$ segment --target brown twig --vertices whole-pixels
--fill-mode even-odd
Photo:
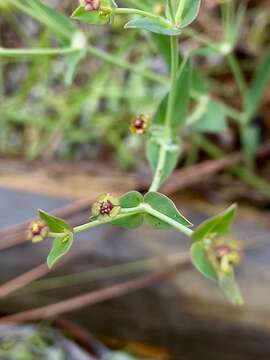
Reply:
[[[0,324],[7,323],[16,323],[32,321],[52,317],[72,311],[87,306],[95,304],[124,295],[137,290],[147,287],[163,280],[175,274],[184,266],[189,264],[189,260],[184,260],[180,263],[169,266],[165,269],[135,278],[100,290],[92,291],[82,295],[50,305],[42,306],[42,307],[25,311],[12,315],[5,316],[0,319]]]

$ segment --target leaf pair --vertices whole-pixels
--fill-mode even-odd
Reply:
[[[228,274],[222,274],[215,269],[209,258],[208,251],[214,243],[216,238],[227,235],[230,231],[235,218],[237,208],[235,204],[228,208],[228,209],[203,223],[197,228],[192,237],[193,241],[193,245],[191,247],[191,255],[192,261],[197,270],[203,274],[207,278],[218,283],[226,296],[233,304],[242,305],[243,301],[240,290],[235,280],[234,271]]]
[[[49,268],[52,268],[55,263],[63,256],[69,251],[73,243],[73,230],[71,226],[63,220],[59,218],[53,216],[45,212],[46,211],[39,210],[39,218],[45,221],[50,231],[51,232],[57,235],[54,241],[50,252],[47,258],[47,263]]]
[[[124,195],[120,199],[120,205],[122,209],[133,208],[138,206],[143,203],[151,206],[151,208],[185,226],[188,227],[193,226],[178,210],[173,202],[169,198],[162,194],[155,192],[150,192],[143,196],[138,192],[132,191]],[[137,214],[131,215],[113,222],[112,225],[126,228],[131,229],[137,228],[142,225],[144,221],[152,227],[156,229],[167,229],[172,227],[165,222],[156,217],[147,213],[139,213]]]
[[[201,0],[186,0],[182,15],[181,20],[179,24],[173,25],[175,19],[172,19],[168,10],[168,8],[166,12],[168,23],[164,21],[161,22],[158,18],[154,19],[146,17],[140,18],[136,18],[129,21],[125,26],[125,28],[141,29],[149,31],[153,33],[170,36],[177,36],[181,34],[183,28],[188,26],[197,18],[201,4]]]

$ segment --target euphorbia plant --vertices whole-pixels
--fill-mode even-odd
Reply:
[[[40,210],[39,214],[40,220],[31,224],[28,235],[36,242],[48,237],[54,238],[53,245],[47,260],[50,268],[71,249],[74,238],[77,234],[108,223],[114,226],[135,229],[145,223],[156,229],[166,229],[173,228],[185,234],[191,241],[191,259],[196,268],[205,276],[220,285],[229,300],[236,304],[242,304],[243,300],[235,280],[234,267],[240,263],[240,250],[238,244],[226,238],[235,219],[236,205],[233,205],[223,212],[201,224],[197,229],[193,230],[191,222],[178,210],[172,200],[159,192],[161,185],[166,181],[173,171],[179,159],[181,152],[181,135],[192,123],[196,122],[196,117],[201,116],[202,109],[209,105],[212,110],[216,109],[217,115],[220,108],[218,104],[202,97],[197,110],[188,119],[189,101],[191,95],[192,67],[188,56],[182,57],[179,50],[181,42],[181,35],[196,18],[199,12],[201,0],[169,0],[156,6],[153,11],[146,5],[144,11],[140,8],[121,8],[112,0],[81,0],[79,7],[73,12],[72,17],[77,20],[85,22],[91,25],[103,25],[111,23],[118,16],[130,16],[131,18],[125,25],[126,30],[134,28],[149,31],[153,33],[160,34],[169,39],[170,49],[169,59],[170,81],[163,83],[169,87],[166,94],[151,120],[147,115],[139,114],[131,120],[130,129],[134,136],[141,135],[145,136],[146,142],[146,155],[153,173],[153,178],[149,189],[144,195],[136,191],[131,191],[118,198],[108,193],[100,196],[92,205],[92,210],[87,223],[73,228],[65,221]],[[222,46],[221,51],[229,51],[228,47]]]

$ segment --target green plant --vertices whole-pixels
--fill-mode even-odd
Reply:
[[[94,47],[87,43],[83,33],[74,31],[73,25],[61,15],[37,0],[27,0],[23,1],[9,0],[14,5],[43,22],[58,35],[65,47],[57,48],[19,49],[0,49],[0,56],[26,57],[60,55],[68,56],[70,61],[69,78],[72,78],[72,74],[83,57],[90,53],[107,62],[126,69],[150,80],[161,84],[166,87],[166,92],[150,123],[147,117],[140,115],[132,120],[131,129],[137,134],[146,134],[146,154],[153,173],[153,179],[148,191],[144,196],[136,191],[129,192],[118,199],[108,194],[103,195],[93,204],[91,217],[88,223],[73,228],[66,222],[43,211],[39,211],[40,222],[31,224],[29,234],[33,241],[39,241],[47,237],[55,238],[48,260],[49,267],[53,266],[58,260],[70,250],[76,234],[107,223],[120,227],[135,229],[145,223],[156,229],[165,229],[174,228],[183,233],[192,240],[191,257],[196,268],[205,276],[220,285],[228,299],[234,304],[242,304],[242,298],[234,276],[234,267],[240,262],[240,248],[226,238],[235,219],[236,205],[232,206],[222,213],[207,221],[194,230],[191,229],[192,225],[179,211],[171,200],[159,192],[161,186],[173,172],[181,153],[181,137],[184,133],[192,131],[209,131],[216,132],[224,129],[226,113],[238,121],[242,120],[242,114],[217,101],[210,99],[203,84],[199,88],[194,80],[201,76],[192,66],[191,59],[200,49],[183,57],[179,52],[178,41],[182,33],[192,36],[207,45],[207,51],[214,51],[226,55],[231,54],[238,32],[229,33],[231,26],[225,21],[227,32],[223,44],[216,44],[195,33],[189,26],[196,18],[199,12],[200,1],[181,0],[177,1],[169,0],[160,7],[157,14],[148,2],[132,1],[139,7],[131,8],[119,8],[112,0],[84,0],[71,16],[75,19],[94,25],[103,25],[111,23],[120,16],[132,16],[124,28],[150,31],[168,65],[170,74],[168,78],[133,65],[118,57]],[[198,105],[189,117],[189,99],[195,99]],[[230,57],[232,68],[236,70],[235,59]],[[219,114],[219,122],[213,121],[215,114]],[[239,24],[240,14],[235,21]],[[235,76],[240,77],[237,68]],[[231,16],[230,21],[235,18]]]
[[[72,247],[74,235],[105,223],[134,229],[146,222],[155,229],[175,228],[192,239],[191,256],[195,267],[204,275],[220,285],[232,303],[242,304],[242,299],[234,277],[234,266],[240,262],[240,249],[226,238],[234,219],[236,207],[232,207],[192,231],[190,223],[176,208],[172,201],[157,191],[172,173],[182,153],[182,138],[187,137],[198,146],[203,148],[213,157],[221,157],[223,152],[203,137],[205,133],[219,133],[228,127],[227,119],[234,121],[240,129],[243,147],[246,153],[247,163],[251,163],[258,145],[258,134],[251,122],[257,111],[270,75],[270,61],[268,49],[249,87],[235,53],[245,13],[244,6],[237,7],[232,0],[220,2],[222,38],[217,42],[191,28],[200,8],[200,1],[182,0],[160,1],[153,6],[153,1],[126,0],[128,8],[118,7],[113,0],[85,0],[72,14],[73,22],[61,13],[47,6],[39,0],[6,0],[4,4],[5,10],[12,6],[41,22],[46,30],[38,48],[0,48],[0,58],[19,60],[31,59],[33,63],[32,78],[36,80],[41,58],[47,70],[52,65],[46,60],[61,56],[65,61],[66,68],[64,82],[68,86],[72,83],[82,61],[90,55],[103,61],[92,83],[75,90],[65,100],[53,92],[44,99],[45,106],[54,106],[56,115],[48,121],[45,108],[34,105],[35,116],[31,116],[24,103],[30,85],[29,81],[23,86],[23,93],[6,100],[2,115],[7,114],[9,121],[19,124],[26,122],[39,127],[40,133],[46,131],[50,138],[60,136],[79,142],[91,133],[88,125],[78,124],[75,119],[81,112],[82,105],[91,97],[94,109],[93,116],[98,119],[97,123],[104,121],[96,104],[101,96],[119,96],[119,101],[113,107],[121,108],[123,96],[122,86],[131,88],[127,106],[137,108],[137,97],[132,96],[138,84],[122,82],[120,86],[115,79],[115,85],[110,94],[103,89],[111,76],[110,65],[121,68],[142,81],[138,93],[142,92],[145,86],[161,86],[163,96],[157,109],[149,108],[153,99],[148,100],[146,108],[152,116],[139,115],[134,118],[130,126],[133,133],[143,135],[146,139],[146,155],[153,172],[153,179],[148,192],[143,196],[137,192],[128,193],[117,199],[108,194],[94,203],[92,216],[87,224],[72,228],[62,220],[40,211],[41,222],[32,224],[29,233],[35,242],[47,236],[55,238],[52,249],[48,257],[48,263],[50,267]],[[76,20],[93,25],[105,25],[113,22],[123,24],[126,29],[135,29],[144,34],[164,60],[169,76],[161,75],[146,68],[143,60],[135,65],[123,59],[123,54],[134,40],[133,35],[122,47],[114,46],[114,52],[102,50],[93,45],[95,39],[89,40],[77,25]],[[209,57],[214,54],[226,59],[238,85],[242,106],[240,111],[229,106],[222,101],[210,95],[212,85],[211,78],[207,79],[193,63],[195,56]],[[121,113],[119,108],[117,119],[107,118],[99,139],[106,139],[113,144],[125,163],[130,161],[121,142],[121,134],[114,132],[114,125],[119,123],[119,117],[126,116],[125,112]],[[269,195],[269,187],[246,167],[232,167],[232,173]],[[43,151],[49,142],[38,134],[34,145],[29,148],[28,156],[32,158]],[[180,52],[179,43],[184,37],[194,39],[198,46],[184,55]],[[59,47],[49,47],[51,32],[57,40]],[[8,121],[0,123],[3,139],[8,129]],[[146,58],[149,50],[145,48]],[[135,30],[127,33],[136,34]],[[23,109],[17,113],[16,108]]]

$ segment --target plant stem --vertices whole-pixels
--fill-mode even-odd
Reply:
[[[145,17],[150,18],[157,21],[162,24],[166,26],[166,27],[170,27],[172,25],[166,19],[158,15],[145,11],[139,9],[127,8],[116,8],[115,10],[115,14],[134,15],[139,15]]]
[[[173,116],[175,103],[176,91],[177,81],[178,59],[178,53],[177,49],[178,43],[177,37],[170,36],[171,56],[171,83],[166,112],[165,124],[164,129],[164,142],[160,145],[160,149],[159,158],[156,170],[149,191],[157,191],[161,184],[164,173],[164,168],[166,161],[167,149],[167,145],[171,138],[171,124]]]
[[[192,230],[169,217],[152,208],[149,204],[142,203],[136,207],[132,208],[122,208],[120,214],[113,218],[106,221],[95,220],[78,226],[73,229],[74,235],[91,229],[105,224],[109,224],[117,220],[125,218],[132,215],[139,214],[148,213],[165,222],[183,233],[188,236],[192,236],[193,232]],[[51,237],[63,237],[63,234],[59,233],[49,233],[48,236]]]
[[[16,49],[4,48],[0,47],[0,57],[15,57],[36,56],[43,56],[47,55],[49,56],[60,55],[64,55],[74,53],[79,51],[79,49],[70,47],[56,48],[24,48]]]
[[[165,215],[154,209],[150,206],[147,204],[143,204],[143,207],[146,212],[151,215],[165,222],[173,227],[186,235],[186,236],[191,237],[193,234],[193,230],[183,225],[171,218]]]
[[[232,72],[235,78],[243,100],[243,103],[245,103],[245,101],[247,93],[247,87],[243,73],[237,60],[234,54],[233,53],[229,53],[227,56],[228,62]]]

